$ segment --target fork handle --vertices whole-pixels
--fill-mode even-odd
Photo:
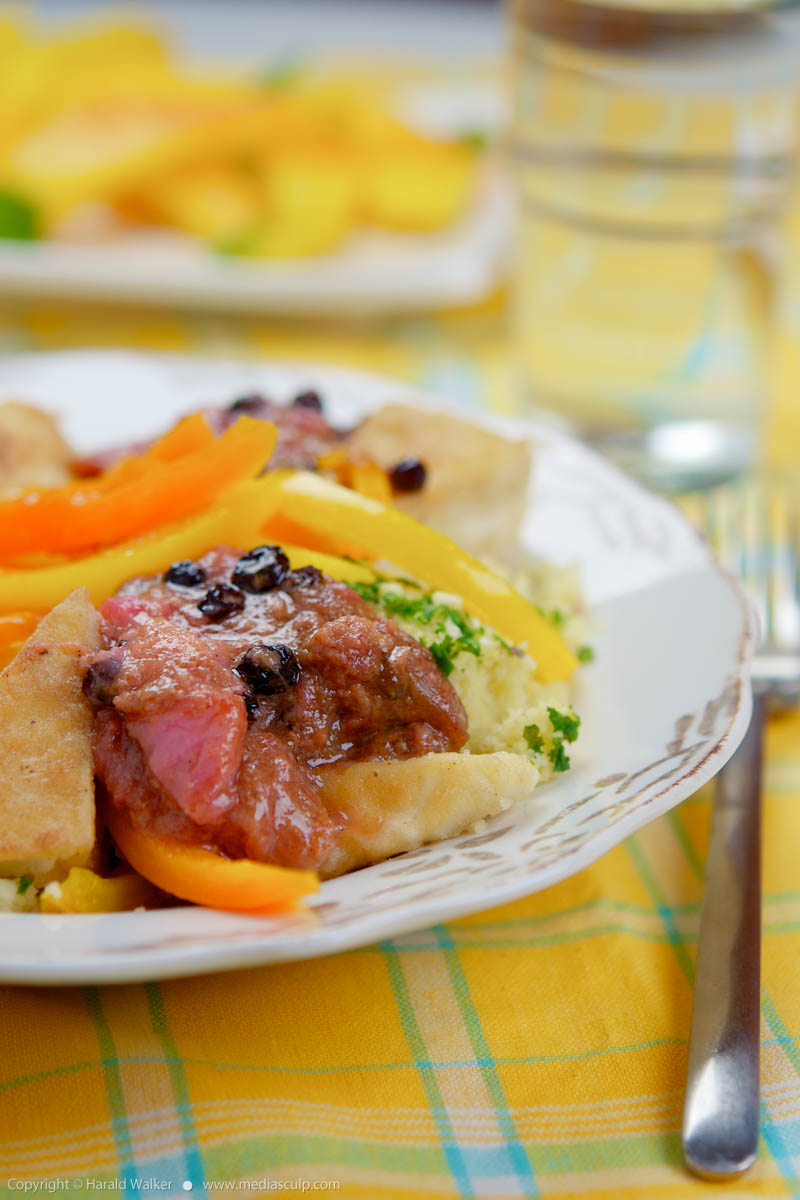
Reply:
[[[698,949],[682,1138],[686,1165],[704,1179],[731,1179],[750,1168],[756,1156],[759,1124],[760,969],[761,911],[761,771],[765,700],[755,694],[750,725],[741,746],[718,775],[713,806]]]

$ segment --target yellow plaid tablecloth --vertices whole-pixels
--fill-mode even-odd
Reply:
[[[561,1200],[673,1200],[702,1195],[800,1197],[800,875],[800,716],[773,721],[768,735],[765,852],[762,1134],[758,1162],[747,1179],[724,1188],[692,1180],[681,1167],[679,1133],[709,810],[709,793],[702,792],[566,882],[512,905],[328,959],[144,986],[0,990],[0,1181],[8,1196],[27,1190],[279,1190],[280,1186],[374,1200],[404,1197],[546,1197]],[[458,397],[469,408],[490,399],[502,411],[510,393],[500,304],[482,310],[373,328],[326,328],[49,305],[1,310],[6,349],[105,344],[337,361],[396,374]],[[776,357],[775,454],[785,462],[800,462],[800,430],[793,393],[800,379],[800,302],[785,301],[785,335]]]

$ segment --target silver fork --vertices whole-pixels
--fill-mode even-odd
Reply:
[[[689,512],[705,531],[720,560],[748,586],[761,616],[762,642],[752,665],[753,715],[743,743],[716,779],[699,939],[682,1137],[685,1164],[695,1173],[707,1179],[728,1180],[746,1171],[756,1159],[759,1127],[761,876],[761,769],[764,720],[768,709],[800,702],[800,505],[791,492],[749,483],[691,499]]]

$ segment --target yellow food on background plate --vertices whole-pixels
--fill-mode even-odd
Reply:
[[[100,238],[137,226],[170,228],[199,239],[221,253],[261,257],[296,257],[325,254],[339,246],[353,230],[372,227],[424,233],[448,227],[466,211],[476,188],[476,149],[469,139],[437,140],[406,127],[393,113],[386,89],[368,76],[324,76],[312,67],[257,78],[190,70],[148,28],[119,23],[77,27],[53,38],[26,21],[8,18],[0,27],[0,236],[15,238]]]

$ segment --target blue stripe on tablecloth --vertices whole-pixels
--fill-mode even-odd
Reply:
[[[786,1054],[796,1073],[800,1076],[800,1052],[795,1040],[790,1035],[778,1013],[774,1003],[767,992],[762,991],[762,1011],[768,1025],[774,1036],[773,1043],[780,1044],[784,1049]]]
[[[762,1133],[771,1153],[794,1197],[800,1197],[800,1185],[794,1159],[800,1152],[800,1125],[797,1121],[773,1122],[769,1115],[768,1104],[762,1100]],[[775,1036],[774,1041],[782,1047],[796,1074],[800,1075],[800,1053],[795,1041],[791,1038],[770,994],[762,991],[762,1012],[770,1029]]]
[[[121,1078],[120,1066],[112,1031],[103,1011],[98,987],[84,987],[83,994],[99,1045],[111,1128],[119,1163],[119,1174],[124,1190],[131,1189],[137,1176]]]
[[[497,1121],[507,1147],[511,1166],[523,1186],[524,1195],[534,1197],[539,1195],[531,1165],[526,1151],[519,1139],[516,1128],[495,1063],[492,1057],[461,961],[450,934],[445,926],[439,924],[434,931],[438,942],[442,949],[459,1009],[494,1109]]]
[[[444,1104],[433,1064],[429,1061],[424,1041],[416,1017],[397,948],[391,940],[384,940],[379,945],[384,956],[390,983],[403,1031],[407,1041],[438,1132],[446,1160],[461,1197],[475,1197],[474,1191],[461,1148],[455,1139],[448,1112]]]
[[[145,992],[152,1026],[165,1052],[164,1061],[169,1070],[177,1118],[184,1148],[184,1180],[191,1182],[193,1188],[205,1189],[205,1174],[194,1121],[191,1099],[184,1065],[169,1027],[166,1009],[160,987],[155,983],[145,984]]]
[[[235,1063],[179,1055],[174,1060],[180,1063],[225,1070],[297,1076],[324,1076],[352,1073],[380,1071],[418,1071],[416,1062],[356,1063],[330,1067],[292,1067],[269,1064]],[[669,1036],[648,1041],[600,1047],[560,1054],[535,1054],[524,1056],[499,1056],[489,1060],[500,1066],[510,1066],[578,1062],[602,1056],[624,1054],[669,1046],[685,1046],[688,1039],[678,1036]],[[52,1077],[67,1074],[74,1074],[103,1065],[102,1060],[94,1060],[38,1072],[5,1082],[1,1090],[12,1090],[16,1087],[39,1082]],[[481,1064],[481,1059],[464,1059],[424,1060],[433,1070],[462,1069]],[[173,1059],[160,1055],[129,1055],[117,1057],[118,1065],[141,1064],[169,1065]]]
[[[762,1097],[760,1108],[760,1129],[762,1138],[781,1175],[789,1190],[789,1195],[794,1198],[800,1197],[800,1181],[797,1176],[791,1154],[785,1142],[781,1125],[772,1121],[767,1104]]]
[[[672,911],[656,882],[635,836],[632,836],[624,843],[640,878],[651,897],[664,926],[669,942],[675,951],[679,963],[690,983],[694,982],[694,966],[685,946],[683,939],[672,917]]]
[[[667,814],[668,822],[677,840],[683,851],[686,860],[696,877],[702,880],[704,876],[704,867],[684,826],[681,817],[681,806],[673,809]]]

